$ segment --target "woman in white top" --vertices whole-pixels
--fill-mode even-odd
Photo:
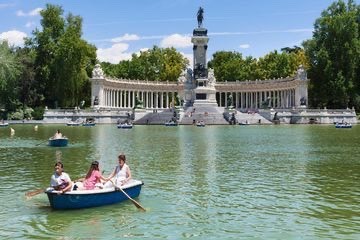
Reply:
[[[131,178],[132,178],[131,173],[129,166],[124,162],[126,162],[126,158],[124,154],[120,154],[118,157],[119,165],[115,167],[114,171],[112,172],[106,180],[110,180],[111,178],[115,177],[115,182],[116,186],[121,186],[128,182]]]
[[[58,139],[63,138],[62,134],[59,129],[58,129],[56,133],[54,134],[53,139]]]

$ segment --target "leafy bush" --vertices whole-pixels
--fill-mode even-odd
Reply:
[[[34,110],[34,112],[32,114],[34,120],[42,120],[43,118],[44,112],[44,108],[42,107],[36,107]]]

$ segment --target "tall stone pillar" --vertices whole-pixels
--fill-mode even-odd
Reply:
[[[199,105],[203,105],[217,107],[216,97],[215,82],[215,78],[212,71],[210,75],[207,66],[207,51],[209,38],[207,35],[207,29],[202,26],[202,15],[201,18],[201,22],[199,22],[198,27],[193,30],[193,35],[191,39],[193,46],[193,77],[195,82],[194,97],[194,106]]]

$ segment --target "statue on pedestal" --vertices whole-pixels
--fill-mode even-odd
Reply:
[[[229,95],[227,101],[227,108],[229,109],[233,109],[234,108],[233,103],[233,99],[232,95]]]
[[[202,23],[204,16],[203,18],[204,10],[202,7],[200,7],[197,13],[197,17],[198,25],[199,29],[202,25]]]
[[[93,105],[99,105],[99,101],[98,96],[95,96],[93,103]]]
[[[301,80],[305,80],[307,79],[307,75],[306,71],[303,66],[304,65],[300,65],[298,69],[297,68],[296,78]]]
[[[211,68],[209,68],[208,73],[208,86],[211,87],[215,87],[216,81],[214,74],[214,70]]]
[[[92,72],[92,77],[95,78],[103,78],[104,76],[103,70],[102,69],[100,65],[101,64],[96,64],[95,67]]]

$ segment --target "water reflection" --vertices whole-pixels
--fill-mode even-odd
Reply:
[[[233,126],[209,126],[202,128],[187,126],[168,128],[161,126],[136,126],[127,132],[110,125],[101,125],[91,128],[63,128],[62,132],[70,138],[69,147],[58,149],[43,145],[35,146],[52,134],[60,126],[39,126],[37,133],[29,126],[16,127],[16,136],[11,138],[0,131],[0,159],[2,163],[0,193],[0,200],[3,204],[0,208],[0,237],[5,238],[124,238],[168,238],[228,239],[247,238],[268,239],[319,238],[332,239],[355,238],[359,236],[358,230],[360,197],[359,192],[360,157],[357,148],[360,142],[360,129],[355,126],[349,131],[337,131],[331,126],[249,126],[245,128]],[[54,211],[50,209],[46,196],[42,194],[26,201],[23,192],[49,185],[54,162],[61,157],[67,171],[73,179],[85,174],[91,161],[98,160],[106,173],[110,173],[117,163],[117,156],[120,151],[126,154],[134,177],[143,180],[145,184],[138,201],[147,209],[147,213],[140,212],[130,201],[105,207],[72,211]]]

